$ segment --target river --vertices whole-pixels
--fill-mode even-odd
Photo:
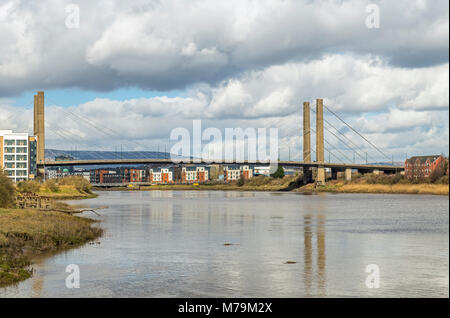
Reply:
[[[290,193],[204,191],[172,191],[126,192],[100,192],[100,197],[82,202],[91,207],[109,206],[99,211],[100,217],[85,211],[86,216],[100,220],[99,224],[105,231],[104,236],[94,243],[47,257],[36,259],[34,266],[36,271],[33,277],[15,286],[0,289],[0,297],[449,297],[449,202],[446,196],[361,194],[329,194],[309,195]],[[80,268],[80,288],[67,288],[65,282],[67,275],[65,267],[74,263]]]

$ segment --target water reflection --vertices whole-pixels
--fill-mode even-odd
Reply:
[[[304,277],[305,291],[306,295],[311,295],[312,279],[312,265],[313,267],[312,260],[312,240],[311,219],[311,215],[305,215],[304,218]]]
[[[317,238],[317,252],[318,254],[317,258],[318,270],[318,284],[319,292],[322,296],[326,295],[326,264],[325,241],[325,231],[324,227],[325,223],[325,215],[318,215]]]
[[[304,249],[303,253],[304,259],[304,273],[303,273],[305,288],[305,293],[310,296],[313,295],[312,288],[313,282],[317,284],[319,295],[324,296],[326,295],[326,253],[325,230],[325,217],[322,213],[315,217],[316,223],[316,247],[314,248],[312,243],[313,239],[313,218],[310,214],[304,215]],[[316,263],[316,275],[314,275],[313,270],[314,265],[313,258],[313,251],[315,250],[317,254]]]
[[[35,264],[37,271],[34,277],[13,288],[0,289],[0,297],[26,296],[31,297],[271,297],[338,296],[448,296],[448,200],[437,197],[344,195],[330,196],[302,196],[288,193],[177,191],[126,192],[103,192],[98,198],[87,202],[93,207],[109,205],[109,209],[101,210],[100,224],[106,231],[99,244],[88,245],[53,256]],[[377,263],[383,271],[383,288],[377,291],[369,290],[364,285],[366,264]],[[79,264],[82,272],[81,288],[77,290],[64,288],[65,268],[69,264]],[[404,277],[408,277],[408,285],[404,284]]]

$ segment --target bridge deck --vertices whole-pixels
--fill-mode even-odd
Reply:
[[[38,163],[38,167],[72,166],[103,165],[133,164],[138,165],[150,164],[165,165],[194,164],[219,164],[228,165],[232,164],[249,165],[269,165],[269,163],[257,162],[250,161],[234,162],[226,163],[228,162],[210,162],[202,161],[196,162],[189,160],[177,162],[170,159],[109,159],[107,160],[84,160],[62,161],[47,161],[42,165]],[[405,170],[403,166],[402,166],[367,164],[343,163],[319,163],[315,162],[307,163],[295,161],[278,161],[278,165],[289,167],[316,167],[333,168],[339,170],[344,170],[348,168],[353,169],[364,170],[397,171]]]

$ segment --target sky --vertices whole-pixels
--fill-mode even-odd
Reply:
[[[449,153],[449,1],[430,0],[368,1],[236,0],[226,1],[138,0],[130,1],[44,0],[38,1],[0,0],[0,128],[32,132],[33,95],[40,90],[45,90],[47,132],[46,147],[60,149],[113,150],[119,146],[128,151],[155,150],[170,146],[170,132],[177,127],[192,129],[193,120],[202,119],[202,128],[278,128],[280,155],[282,159],[302,160],[302,102],[323,98],[326,106],[341,117],[390,157],[402,162],[406,156]],[[377,162],[386,159],[326,110],[325,119]],[[326,129],[326,158],[340,151],[352,159],[353,152]],[[374,7],[378,9],[378,23],[374,23]]]

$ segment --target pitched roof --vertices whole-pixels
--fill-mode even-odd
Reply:
[[[430,155],[428,156],[414,156],[408,159],[407,158],[407,162],[411,164],[416,162],[418,159],[421,164],[422,164],[426,162],[428,160],[430,160],[430,162],[434,162],[436,160],[441,156],[439,155]]]

